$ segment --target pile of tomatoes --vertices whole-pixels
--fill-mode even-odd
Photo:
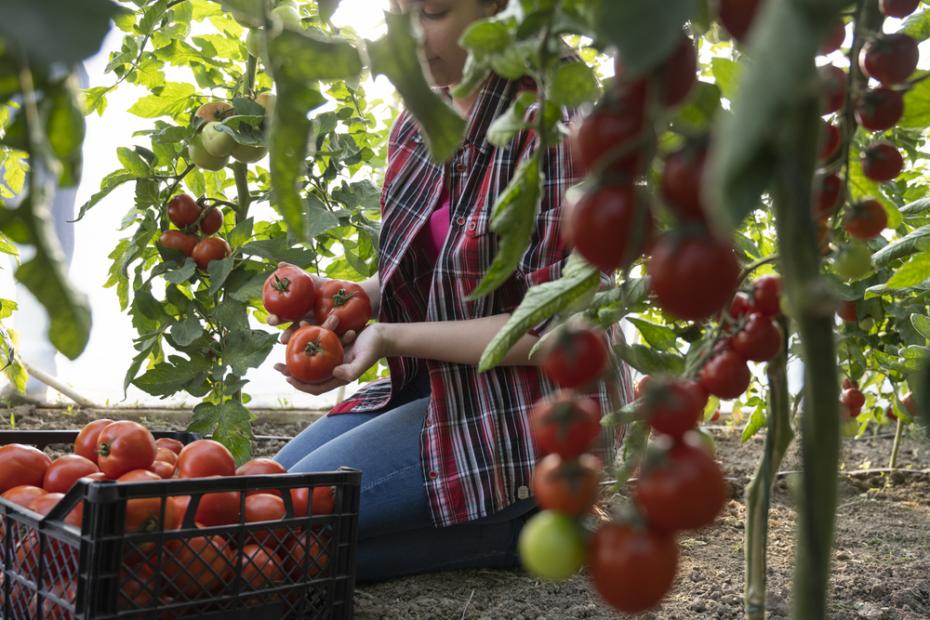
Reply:
[[[243,498],[238,491],[206,492],[196,497],[183,495],[126,500],[124,527],[125,534],[169,532],[193,523],[190,535],[166,538],[160,555],[154,542],[128,542],[123,546],[121,580],[121,608],[136,608],[199,600],[232,585],[241,562],[240,591],[259,590],[317,575],[328,563],[328,533],[320,525],[312,526],[315,532],[307,537],[302,527],[294,525],[198,534],[200,528],[257,523],[277,523],[284,519],[317,515],[333,514],[335,502],[334,488],[329,486],[247,490]],[[100,419],[85,425],[74,442],[74,452],[52,460],[43,451],[20,443],[0,446],[0,491],[3,499],[22,506],[44,517],[52,510],[78,480],[113,481],[120,483],[287,473],[283,466],[269,458],[256,458],[237,468],[229,450],[215,440],[203,439],[184,445],[176,439],[155,438],[149,430],[137,422]],[[61,599],[74,600],[79,549],[49,537],[43,549],[44,580]],[[36,530],[28,530],[13,540],[16,572],[30,580],[38,580],[40,543]],[[65,517],[65,523],[80,529],[83,517],[82,501]],[[45,618],[66,618],[59,607],[47,600]],[[14,596],[29,599],[22,588],[14,589]],[[289,493],[290,510],[282,494]],[[154,592],[161,592],[161,599],[154,601]],[[34,605],[34,601],[20,600],[23,605]]]
[[[288,339],[286,351],[286,366],[290,375],[305,383],[320,383],[330,379],[334,368],[342,363],[344,352],[340,338],[348,331],[359,332],[371,317],[371,304],[367,295],[360,285],[352,282],[336,280],[321,280],[318,285],[309,274],[296,266],[284,264],[278,267],[266,280],[263,287],[263,304],[265,309],[282,321],[299,322],[312,317],[316,321],[323,323],[331,316],[335,316],[335,325],[333,331],[318,325],[305,325],[297,329]]]

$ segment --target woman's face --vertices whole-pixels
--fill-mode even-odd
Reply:
[[[497,12],[499,3],[476,0],[398,0],[397,4],[403,12],[414,11],[419,19],[423,34],[423,51],[434,85],[442,87],[451,86],[461,81],[468,52],[459,46],[458,41],[467,27],[476,20],[491,16]]]

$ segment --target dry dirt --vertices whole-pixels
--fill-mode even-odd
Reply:
[[[930,474],[919,472],[930,468],[930,443],[917,435],[903,441],[896,473],[855,474],[842,476],[837,523],[830,617],[839,620],[866,619],[930,619]],[[358,588],[355,601],[356,617],[362,620],[383,619],[601,619],[621,617],[602,604],[589,589],[584,575],[559,583],[540,582],[520,571],[484,570],[440,573],[410,577]],[[753,472],[761,451],[761,436],[742,445],[737,431],[723,427],[711,428],[717,440],[718,453],[732,481],[733,497],[715,526],[681,538],[682,551],[678,577],[673,590],[660,609],[641,618],[669,619],[702,618],[741,618],[742,612],[744,486]],[[770,519],[768,618],[787,618],[789,613],[796,513],[788,475],[777,483]],[[893,440],[886,431],[877,436],[844,441],[843,460],[846,472],[885,466]],[[78,428],[91,419],[87,414],[25,409],[15,410],[17,428]],[[255,434],[274,437],[257,439],[254,451],[259,454],[273,453],[287,438],[300,430],[307,422],[258,422]],[[151,428],[181,429],[185,423],[177,417],[156,416],[146,421]],[[797,469],[796,442],[781,470]],[[0,428],[9,429],[9,410]]]

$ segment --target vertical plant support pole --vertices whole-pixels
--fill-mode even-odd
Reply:
[[[889,461],[888,468],[892,470],[896,468],[898,454],[903,433],[903,422],[901,418],[897,418],[896,427],[892,450]]]
[[[820,257],[811,210],[812,181],[817,153],[820,121],[818,100],[808,96],[786,111],[784,130],[777,145],[775,180],[773,195],[777,233],[789,313],[797,325],[805,364],[804,404],[800,423],[803,473],[801,479],[793,595],[793,618],[806,620],[825,619],[836,506],[840,430],[839,389],[834,334],[834,315],[835,301],[820,274]],[[810,71],[813,76],[814,69],[812,61]]]
[[[794,436],[790,426],[790,408],[787,375],[787,338],[784,338],[782,352],[768,364],[766,369],[769,389],[769,407],[763,456],[754,477],[746,489],[747,514],[746,518],[744,544],[746,579],[744,588],[745,619],[750,620],[765,620],[767,582],[766,576],[767,556],[768,524],[772,488],[776,473]],[[788,334],[788,323],[783,318],[780,322],[784,334]]]

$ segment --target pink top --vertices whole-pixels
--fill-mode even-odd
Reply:
[[[423,250],[431,262],[435,263],[448,234],[450,223],[451,198],[447,187],[445,183],[439,201],[439,206],[432,212],[427,225],[420,232],[417,238],[417,243]]]

